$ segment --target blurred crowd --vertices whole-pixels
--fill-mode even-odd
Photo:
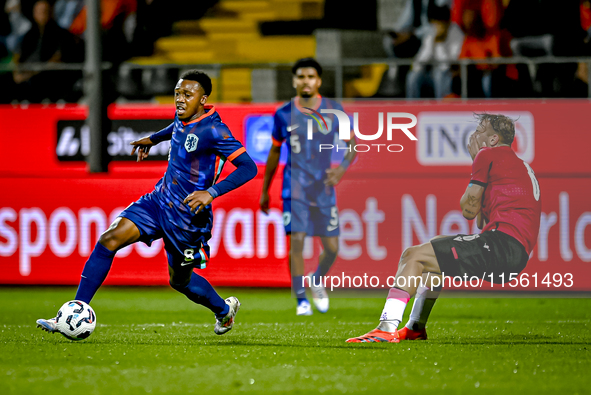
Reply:
[[[414,60],[411,67],[400,67],[396,75],[399,92],[408,98],[433,97],[437,98],[458,97],[461,93],[460,68],[453,62],[459,59],[470,59],[479,60],[502,57],[570,57],[591,56],[591,4],[589,0],[474,0],[406,0],[404,11],[397,19],[394,30],[389,32],[384,42],[386,50],[391,57]],[[521,97],[587,97],[587,63],[514,64],[504,65],[483,63],[468,66],[468,97],[502,98]]]
[[[404,12],[393,17],[396,21],[394,30],[388,32],[384,41],[385,50],[391,57],[414,60],[412,66],[400,66],[388,73],[395,87],[393,97],[422,98],[439,98],[458,97],[461,93],[459,59],[486,59],[500,57],[568,57],[591,56],[591,0],[449,0],[400,0],[405,2]],[[25,100],[30,102],[57,101],[77,102],[82,96],[82,71],[28,70],[26,64],[49,63],[79,63],[84,61],[85,53],[86,8],[84,0],[0,0],[0,63],[15,63],[17,70],[0,72],[0,103]],[[129,71],[118,66],[132,56],[151,56],[157,38],[172,34],[173,22],[180,19],[197,19],[220,0],[164,2],[167,0],[101,0],[103,59],[115,65],[105,76],[108,100],[113,100],[118,96],[117,79]],[[468,97],[587,97],[587,63],[578,63],[512,64],[506,65],[482,63],[468,66]]]
[[[13,62],[18,66],[14,72],[3,74],[2,102],[9,102],[13,100],[26,100],[30,102],[53,101],[77,101],[82,95],[82,71],[55,70],[45,71],[27,70],[27,64],[46,63],[82,63],[85,57],[84,38],[86,27],[86,9],[84,0],[0,0],[3,10],[0,37],[0,50],[3,62]],[[130,53],[128,47],[132,41],[138,6],[136,0],[121,0],[113,1],[103,0],[101,5],[103,10],[101,21],[103,33],[103,52],[104,60],[119,63],[127,59]]]
[[[43,71],[27,70],[27,64],[48,63],[79,63],[84,61],[85,55],[86,5],[84,0],[0,0],[0,63],[13,63],[18,67],[14,72],[0,72],[0,103],[8,103],[15,100],[32,102],[55,101],[77,102],[82,96],[82,71]],[[114,68],[105,74],[108,100],[113,100],[117,95],[115,87],[118,67],[124,61],[134,56],[149,56],[153,53],[155,40],[172,33],[172,24],[177,19],[192,15],[198,19],[208,7],[218,0],[198,2],[186,0],[172,4],[163,0],[100,0],[102,34],[103,60],[112,63]],[[183,8],[188,14],[178,14],[178,8]]]

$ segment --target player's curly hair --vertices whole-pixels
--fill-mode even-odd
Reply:
[[[316,69],[318,76],[321,77],[322,73],[323,70],[321,65],[313,58],[309,57],[310,58],[303,58],[296,61],[292,68],[292,74],[296,74],[297,70],[300,68],[305,68],[310,67]]]
[[[511,145],[514,139],[515,135],[515,120],[501,114],[475,113],[474,116],[478,119],[480,123],[487,121],[489,122],[493,130],[499,135],[501,143]]]
[[[212,88],[212,83],[210,77],[205,73],[201,71],[197,70],[189,70],[181,74],[180,79],[195,81],[199,83],[204,90],[204,94],[208,96],[211,94]]]

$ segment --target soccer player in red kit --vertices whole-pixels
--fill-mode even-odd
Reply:
[[[398,342],[402,340],[427,340],[425,324],[440,290],[429,286],[434,276],[474,276],[490,278],[495,282],[509,281],[510,274],[522,272],[537,241],[540,223],[541,207],[539,184],[531,167],[517,156],[511,147],[515,134],[514,122],[504,115],[478,114],[479,124],[469,141],[468,150],[473,160],[471,180],[460,202],[464,217],[470,220],[476,218],[482,233],[472,235],[438,236],[427,243],[406,249],[401,256],[396,277],[396,287],[391,288],[377,328],[365,335],[347,340],[347,342]],[[409,299],[416,294],[415,300],[409,321],[403,329],[397,330]],[[414,279],[422,276],[423,281],[420,285]]]

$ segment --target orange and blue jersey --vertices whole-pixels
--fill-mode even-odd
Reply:
[[[277,110],[274,116],[274,124],[272,132],[273,145],[280,146],[285,142],[288,147],[288,155],[283,178],[282,199],[287,200],[291,199],[301,201],[311,206],[324,207],[334,206],[336,202],[336,196],[334,187],[324,185],[326,170],[330,168],[333,150],[327,149],[320,150],[320,144],[331,144],[335,146],[338,138],[338,118],[333,114],[321,114],[322,119],[318,115],[322,109],[335,109],[343,111],[342,107],[338,102],[325,98],[319,97],[314,108],[301,107],[298,97],[285,104]],[[308,120],[312,120],[313,138],[308,140]]]
[[[154,193],[168,220],[178,227],[186,231],[207,233],[211,231],[213,217],[211,205],[207,206],[202,212],[196,215],[191,212],[189,206],[183,202],[188,195],[195,191],[208,191],[215,197],[233,189],[254,176],[256,172],[238,183],[223,187],[216,185],[225,163],[235,161],[241,154],[245,153],[245,149],[241,143],[233,137],[229,129],[223,122],[213,106],[206,106],[206,113],[197,119],[190,122],[183,122],[176,115],[173,123],[166,128],[154,134],[150,138],[154,144],[170,139],[171,144],[166,172],[156,185]],[[231,178],[236,171],[229,176],[223,182]]]

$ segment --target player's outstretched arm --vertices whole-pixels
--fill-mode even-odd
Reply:
[[[460,205],[462,210],[462,214],[466,219],[471,220],[475,218],[481,209],[482,196],[484,191],[484,187],[473,183],[470,183],[460,201]]]
[[[265,171],[262,190],[260,199],[259,204],[260,208],[263,213],[268,214],[270,201],[269,193],[268,192],[277,169],[279,163],[281,150],[281,146],[272,145],[268,155]]]
[[[133,147],[131,153],[132,157],[137,151],[137,163],[147,158],[149,154],[149,151],[154,144],[150,139],[150,137],[146,137],[130,142]]]
[[[147,137],[144,137],[138,140],[134,141],[129,144],[133,146],[133,148],[130,155],[134,155],[137,150],[137,163],[147,158],[150,150],[152,146],[156,145],[165,140],[170,140],[173,132],[174,127],[174,123],[171,123],[170,125],[163,129]]]

